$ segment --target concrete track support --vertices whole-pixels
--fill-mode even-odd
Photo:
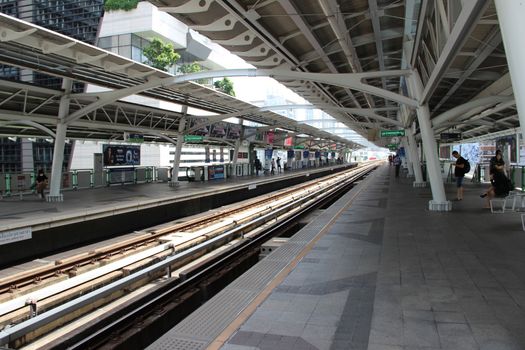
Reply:
[[[522,135],[525,135],[525,68],[523,64],[525,61],[525,47],[523,44],[523,34],[525,31],[525,2],[521,1],[495,0],[498,19],[503,39],[507,61],[510,73]]]
[[[428,102],[418,106],[416,110],[421,133],[424,154],[427,162],[427,171],[430,182],[433,199],[429,203],[429,210],[434,211],[450,211],[452,208],[451,202],[446,200],[445,190],[441,174],[437,150],[437,145],[431,124]],[[419,101],[423,98],[423,85],[418,72],[415,70],[408,80],[411,93],[412,96]]]

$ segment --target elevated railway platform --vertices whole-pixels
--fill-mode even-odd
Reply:
[[[525,349],[525,260],[524,256],[525,240],[519,213],[509,211],[495,215],[483,207],[483,200],[478,197],[483,187],[468,184],[463,202],[454,202],[454,211],[445,213],[424,210],[431,195],[429,188],[413,188],[411,179],[395,178],[393,167],[382,166],[326,209],[282,246],[270,254],[151,345],[147,349],[222,349],[231,350],[276,349],[375,349],[388,350],[415,349]],[[455,185],[446,185],[447,197],[455,198]]]
[[[0,267],[14,263],[42,257],[51,253],[132,232],[250,198],[343,170],[356,165],[348,164],[319,168],[314,168],[297,171],[288,171],[280,174],[255,176],[205,182],[181,182],[179,186],[173,188],[164,183],[117,186],[103,188],[64,192],[64,202],[44,202],[36,196],[20,200],[16,197],[0,199],[0,232],[5,239],[0,242]]]

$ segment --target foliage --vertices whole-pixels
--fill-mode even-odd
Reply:
[[[218,90],[223,92],[231,96],[235,96],[234,88],[233,83],[229,78],[226,77],[221,80],[214,82],[214,87]]]
[[[161,40],[155,37],[148,46],[143,49],[144,56],[149,60],[146,63],[155,68],[165,71],[170,67],[173,66],[180,57],[179,53],[176,53],[172,44],[170,43],[165,43]]]
[[[202,68],[198,63],[194,62],[190,64],[185,64],[179,67],[179,72],[183,73],[184,74],[194,73],[202,71]]]
[[[134,9],[137,8],[137,7],[139,0],[105,0],[104,7],[105,11],[113,11],[120,10],[129,11]]]

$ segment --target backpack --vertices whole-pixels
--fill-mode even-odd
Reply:
[[[466,174],[470,172],[471,168],[469,161],[465,159],[464,167],[463,168],[464,174]]]

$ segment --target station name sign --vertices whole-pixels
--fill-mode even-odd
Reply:
[[[401,136],[405,136],[405,130],[381,130],[380,132],[380,136],[383,137],[390,137]]]
[[[199,135],[184,135],[184,142],[202,142],[204,139],[204,137]]]
[[[443,141],[450,141],[459,140],[462,138],[462,134],[460,133],[441,133],[440,136],[440,140]]]

